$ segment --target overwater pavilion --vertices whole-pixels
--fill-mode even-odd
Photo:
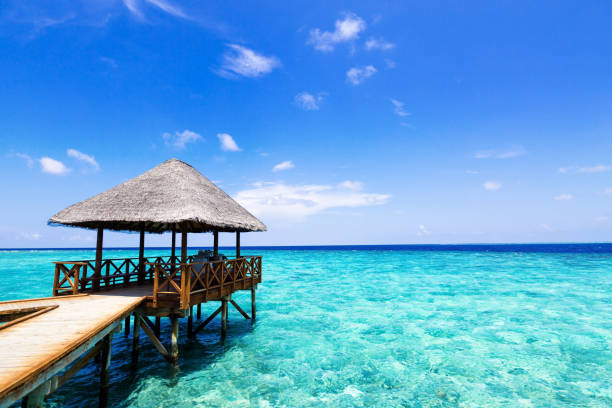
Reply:
[[[228,304],[232,304],[245,318],[256,319],[255,291],[261,280],[262,256],[241,256],[240,251],[240,233],[266,230],[265,225],[204,176],[188,164],[176,159],[171,159],[137,177],[82,202],[69,206],[49,219],[50,225],[65,225],[97,230],[96,259],[56,262],[53,296],[116,291],[137,286],[148,292],[144,301],[134,313],[134,347],[137,352],[138,333],[141,326],[161,353],[171,362],[176,362],[178,357],[178,319],[185,316],[188,320],[188,333],[193,336],[221,312],[222,336],[226,333]],[[103,259],[103,230],[139,232],[139,258]],[[146,233],[161,233],[172,232],[171,251],[167,256],[146,257],[144,251]],[[188,233],[202,233],[213,232],[213,253],[206,259],[188,254]],[[219,257],[219,236],[221,232],[235,233],[236,245],[235,257]],[[172,343],[169,353],[159,340],[161,317],[169,317],[172,323]],[[197,318],[201,319],[201,304],[218,300],[221,306],[195,328],[193,308],[197,306]],[[250,317],[232,298],[232,293],[240,290],[251,290],[251,313]],[[176,254],[176,233],[181,235],[180,256]],[[129,333],[129,316],[125,322],[125,331]],[[149,317],[155,317],[155,324]]]

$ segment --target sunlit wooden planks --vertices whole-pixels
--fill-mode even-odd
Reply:
[[[110,325],[123,318],[138,306],[151,291],[150,286],[133,288],[117,289],[110,293],[80,296],[67,296],[19,301],[0,302],[0,312],[19,309],[57,305],[57,308],[0,331],[0,406],[4,405],[3,400],[9,393],[35,380],[39,374],[57,364],[63,358],[82,346]]]

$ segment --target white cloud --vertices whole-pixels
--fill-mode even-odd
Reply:
[[[184,149],[187,144],[196,142],[203,139],[200,134],[199,134],[187,129],[181,132],[176,131],[172,134],[165,132],[162,136],[166,144],[167,145],[172,146],[177,149]]]
[[[354,67],[349,69],[346,73],[346,78],[349,83],[356,86],[362,83],[366,79],[374,75],[377,71],[375,67],[370,65],[363,67]]]
[[[575,173],[581,174],[596,173],[604,172],[609,171],[612,167],[608,165],[598,164],[600,165],[588,166],[584,167],[576,166],[571,166],[559,168],[559,172],[564,174]]]
[[[274,166],[273,169],[274,172],[282,171],[291,169],[295,167],[292,161],[284,161]]]
[[[311,94],[307,92],[302,92],[297,94],[294,98],[294,103],[299,107],[304,110],[308,111],[315,110],[319,110],[320,104],[323,100],[325,96],[324,92],[316,95]]]
[[[354,190],[348,191],[340,187],[335,187],[331,185],[288,185],[281,183],[255,183],[254,188],[238,192],[234,198],[242,205],[250,211],[259,216],[265,216],[287,218],[300,218],[312,215],[332,208],[345,207],[350,208],[379,205],[385,204],[390,196],[385,194],[366,193]]]
[[[67,153],[68,156],[84,162],[87,163],[92,166],[95,170],[99,170],[99,165],[93,156],[91,156],[74,149],[69,149],[68,148]]]
[[[608,216],[599,216],[595,218],[595,222],[598,223],[604,223],[610,220]]]
[[[518,146],[513,148],[504,150],[485,150],[479,151],[475,153],[474,158],[479,159],[487,159],[491,158],[498,159],[508,159],[518,157],[526,154],[526,150],[521,146]]]
[[[475,175],[479,174],[479,171],[473,170],[466,170],[467,175],[468,174]]]
[[[269,57],[259,54],[252,50],[237,44],[228,44],[229,50],[227,50],[223,56],[223,63],[221,69],[217,72],[221,75],[228,78],[235,78],[239,76],[251,78],[259,77],[268,73],[280,66],[280,60],[273,56]]]
[[[31,233],[23,232],[19,235],[23,238],[29,240],[38,240],[41,238],[41,234],[37,232]]]
[[[352,181],[348,180],[340,183],[339,182],[339,186],[346,189],[358,191],[363,189],[363,183],[358,181]]]
[[[45,173],[57,175],[64,175],[71,171],[63,163],[59,161],[49,157],[42,157],[39,161],[41,166],[41,170]]]
[[[371,37],[366,41],[365,46],[366,50],[382,50],[384,51],[393,49],[395,46],[394,44],[386,41],[381,37],[377,39]]]
[[[217,136],[221,144],[221,149],[224,151],[229,151],[236,152],[241,150],[238,146],[234,140],[232,136],[226,133],[219,133],[221,134],[217,134]]]
[[[34,160],[28,155],[23,153],[15,153],[15,156],[24,160],[26,164],[29,168],[32,168],[34,164]]]
[[[552,232],[553,230],[553,229],[550,225],[543,223],[539,225],[541,226],[540,227],[546,231],[548,232]]]
[[[554,197],[554,200],[561,201],[566,201],[574,199],[574,196],[571,194],[564,193],[566,194],[561,194]]]
[[[390,59],[385,59],[385,64],[388,69],[393,69],[397,67],[397,66],[396,62]]]
[[[431,235],[431,232],[423,225],[419,225],[417,235],[420,236],[424,236]]]
[[[390,100],[394,106],[394,113],[399,116],[402,117],[408,116],[411,114],[404,109],[405,103],[395,99],[391,98]]]
[[[139,19],[144,20],[145,17],[141,7],[142,1],[161,10],[173,16],[185,19],[189,19],[189,17],[182,9],[168,1],[162,0],[123,0],[123,3],[128,10],[136,17]]]
[[[604,190],[604,194],[612,194],[612,187],[610,187],[605,189]]]
[[[326,52],[333,51],[335,46],[340,43],[352,41],[359,38],[359,34],[367,27],[365,21],[358,16],[352,13],[346,13],[342,19],[336,20],[335,24],[335,28],[333,32],[323,31],[317,28],[310,31],[308,43],[313,45],[315,49]]]
[[[495,181],[488,181],[484,183],[483,182],[483,186],[486,190],[490,191],[494,191],[498,190],[502,187],[502,183]]]
[[[108,64],[111,68],[116,69],[118,68],[118,65],[116,61],[112,58],[102,56],[98,59],[106,64]]]

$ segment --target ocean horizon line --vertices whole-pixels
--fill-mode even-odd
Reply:
[[[366,244],[308,245],[269,245],[241,246],[241,250],[375,250],[400,250],[423,251],[438,251],[511,252],[583,252],[612,253],[612,242],[532,242],[528,243],[462,243],[440,244]],[[0,251],[77,251],[95,250],[95,247],[21,247],[17,248],[0,248]],[[138,246],[118,246],[116,247],[105,247],[104,250],[138,250]],[[147,246],[145,250],[170,250],[171,246]],[[192,250],[208,249],[212,246],[203,246],[197,245],[187,247]],[[219,250],[234,250],[236,246],[220,246]]]

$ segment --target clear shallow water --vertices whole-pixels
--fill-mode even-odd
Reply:
[[[352,406],[461,407],[473,406],[612,407],[612,253],[604,251],[542,252],[493,252],[461,250],[359,250],[262,250],[257,253],[264,255],[263,281],[257,293],[258,319],[254,327],[230,307],[229,336],[222,344],[218,318],[194,339],[186,338],[186,323],[181,321],[180,370],[173,371],[142,335],[139,369],[130,369],[130,341],[121,334],[115,334],[111,372],[110,405],[124,407],[210,407]],[[52,260],[93,258],[93,251],[0,251],[0,300],[50,295],[52,279]],[[59,390],[48,402],[49,406],[95,406],[97,402],[97,377],[93,363]],[[104,257],[138,256],[135,250],[107,250]],[[233,297],[247,309],[250,297],[246,292]],[[169,322],[163,322],[163,341],[169,341]],[[212,312],[217,305],[204,306],[203,315]],[[14,286],[19,282],[28,282],[25,288]],[[153,249],[146,254],[166,253]]]

